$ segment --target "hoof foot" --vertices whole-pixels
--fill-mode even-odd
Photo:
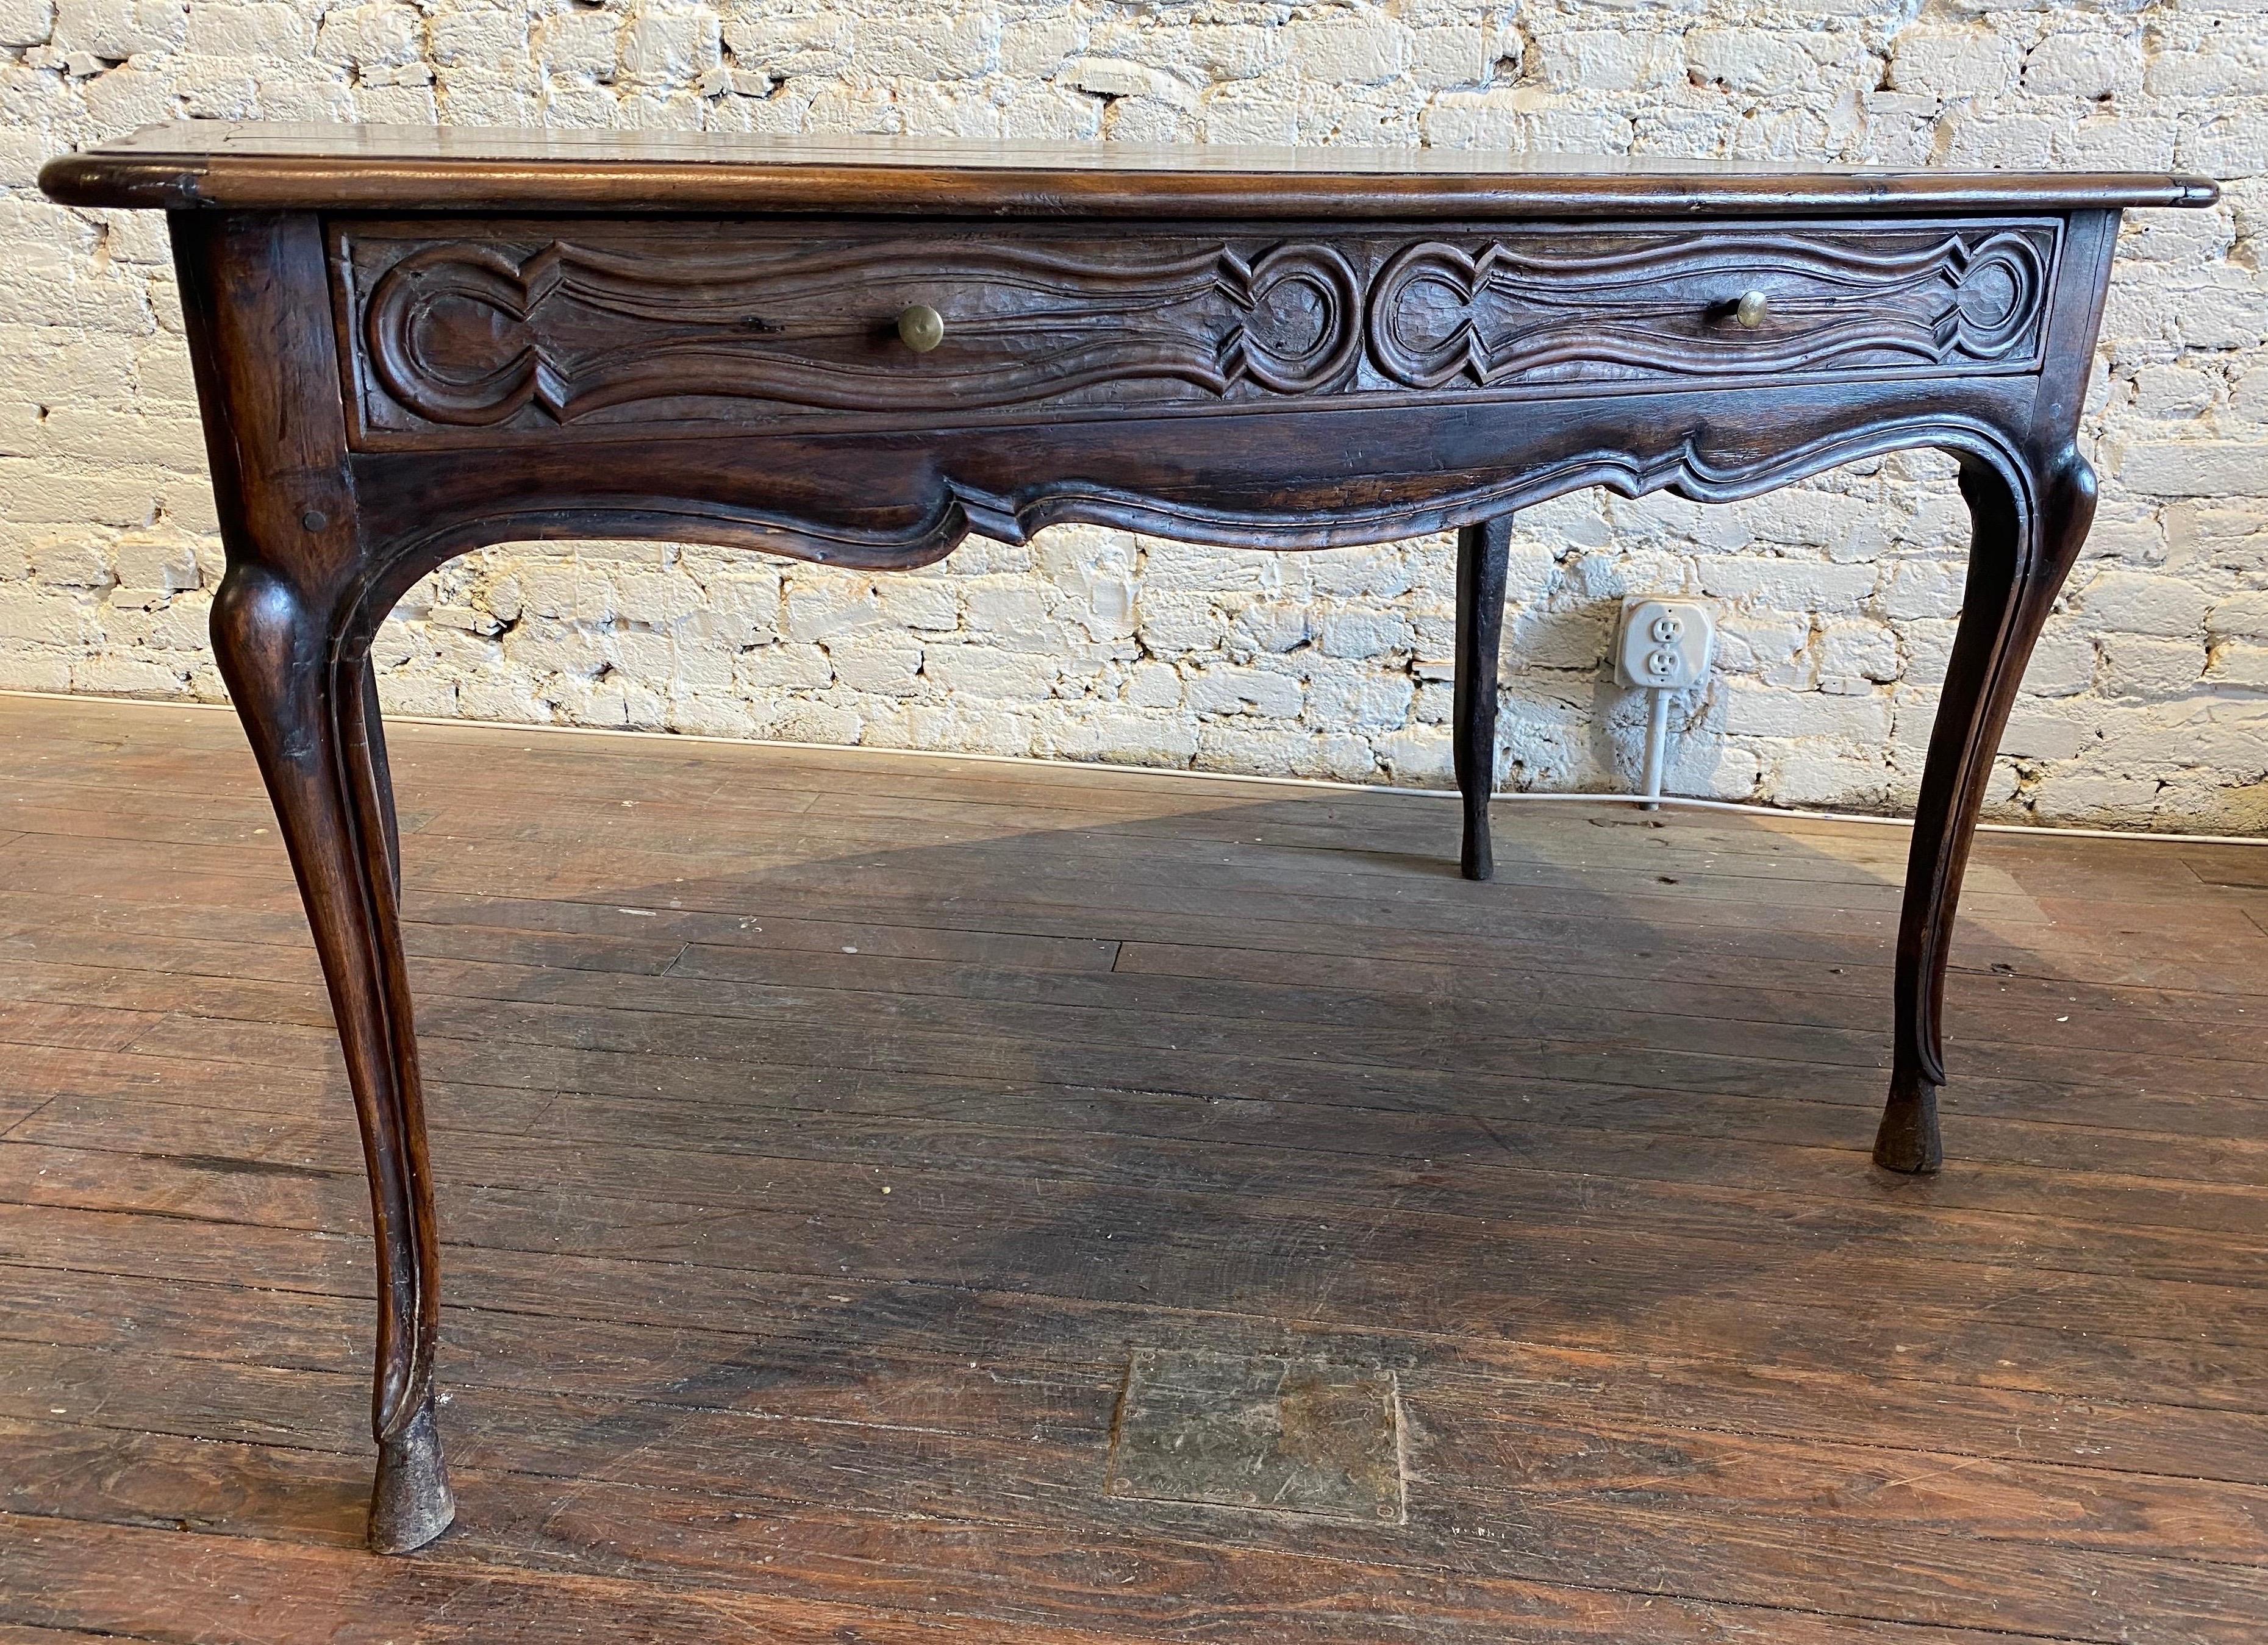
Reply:
[[[430,1400],[395,1438],[382,1441],[368,1523],[368,1546],[379,1553],[403,1553],[422,1546],[441,1534],[454,1520],[455,1506]]]
[[[1901,1070],[1895,1074],[1872,1156],[1876,1165],[1905,1174],[1933,1174],[1942,1167],[1943,1153],[1938,1108],[1938,1086],[1918,1075]]]

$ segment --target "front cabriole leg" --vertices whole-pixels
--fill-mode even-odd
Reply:
[[[362,655],[342,656],[321,612],[310,607],[298,591],[261,568],[233,567],[216,599],[211,626],[217,659],[269,789],[302,893],[326,979],[363,1135],[377,1246],[379,1322],[372,1426],[380,1453],[369,1521],[370,1546],[380,1552],[404,1552],[431,1540],[451,1523],[454,1509],[433,1415],[433,1362],[438,1303],[436,1227],[420,1084],[387,824],[390,806],[365,716]]]
[[[1999,741],[2034,644],[2080,549],[2095,509],[2095,473],[2075,450],[2066,445],[2023,485],[1975,457],[1963,457],[1960,483],[1975,525],[1965,594],[1918,802],[1895,967],[1896,1017],[1893,1076],[1873,1157],[1878,1165],[1906,1173],[1934,1172],[1943,1163],[1937,1094],[1944,1083],[1940,1029],[1948,942],[1967,860]]]
[[[375,1231],[378,1314],[372,1422],[379,1453],[367,1531],[372,1547],[390,1553],[418,1547],[446,1529],[455,1512],[432,1412],[438,1314],[438,1242],[416,1048],[400,933],[394,810],[367,653],[372,581],[349,464],[320,225],[311,215],[186,213],[173,219],[176,256],[229,567],[210,615],[215,653],[276,811],[325,976],[364,1144]]]

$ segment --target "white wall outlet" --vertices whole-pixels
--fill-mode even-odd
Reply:
[[[1616,680],[1624,687],[1683,689],[1705,678],[1712,663],[1715,632],[1713,616],[1706,606],[1696,601],[1631,596],[1623,604],[1616,651]]]

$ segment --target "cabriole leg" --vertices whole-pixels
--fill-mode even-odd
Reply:
[[[232,567],[215,601],[211,626],[217,658],[268,786],[302,893],[330,995],[364,1141],[374,1216],[379,1311],[372,1428],[380,1450],[367,1532],[372,1548],[392,1553],[417,1547],[446,1530],[455,1512],[433,1416],[433,1362],[438,1304],[436,1228],[415,1039],[400,938],[391,806],[364,654],[335,645],[327,615],[278,575],[247,562]]]
[[[1486,881],[1493,876],[1488,809],[1493,789],[1501,630],[1506,593],[1512,514],[1461,528],[1458,538],[1453,744],[1454,767],[1464,809],[1460,870],[1468,880]]]
[[[1964,602],[1930,745],[1917,808],[1896,962],[1896,1022],[1893,1076],[1873,1157],[1881,1167],[1909,1173],[1934,1172],[1943,1163],[1937,1097],[1944,1081],[1940,1028],[1948,943],[1965,866],[1999,741],[2030,653],[2091,523],[2095,500],[2095,474],[2075,451],[2067,450],[2039,474],[2031,501],[2018,496],[2000,472],[1974,459],[1963,459],[1961,484],[1975,525]]]

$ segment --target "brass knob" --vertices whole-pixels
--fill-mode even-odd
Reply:
[[[926,305],[917,304],[905,308],[897,318],[896,331],[907,348],[917,353],[926,353],[937,348],[942,341],[945,323],[939,311]]]
[[[1770,306],[1767,295],[1760,290],[1750,290],[1742,295],[1738,301],[1734,317],[1742,327],[1753,330],[1761,327],[1769,317]]]

